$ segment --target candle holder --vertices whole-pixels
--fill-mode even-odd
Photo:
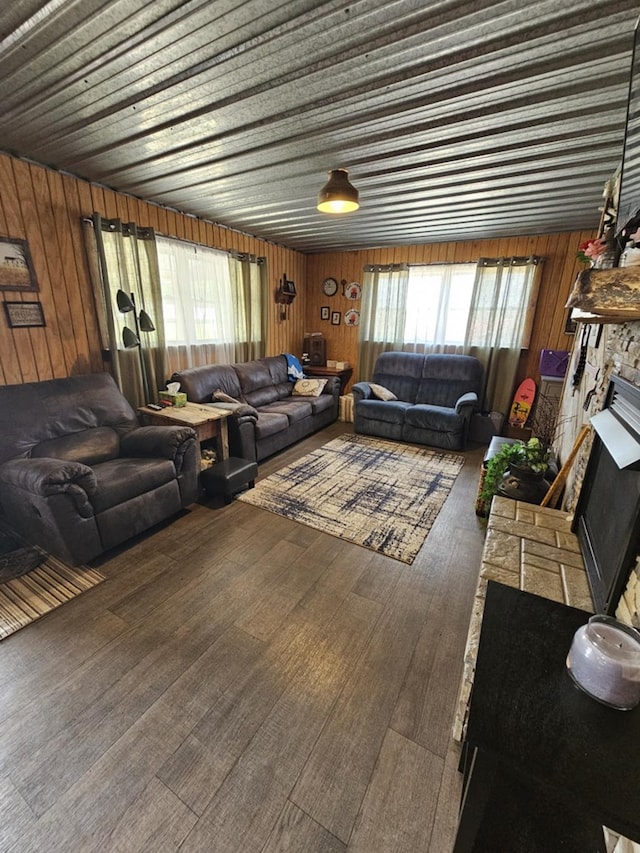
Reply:
[[[566,662],[567,670],[577,686],[592,698],[610,707],[621,710],[630,710],[640,702],[640,632],[611,617],[604,615],[595,615],[575,632]]]

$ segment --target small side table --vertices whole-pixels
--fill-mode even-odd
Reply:
[[[210,407],[194,403],[188,403],[182,407],[167,407],[160,410],[154,410],[144,406],[138,409],[145,423],[149,425],[162,425],[175,424],[183,426],[191,426],[196,432],[199,443],[207,440],[216,439],[216,456],[219,461],[228,459],[229,455],[228,430],[227,419],[231,413],[227,410]]]
[[[317,366],[303,366],[303,370],[306,375],[313,377],[330,377],[337,376],[340,381],[340,394],[343,395],[346,387],[352,376],[353,372],[353,368],[340,369]]]

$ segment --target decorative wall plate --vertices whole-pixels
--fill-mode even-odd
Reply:
[[[350,326],[358,326],[360,321],[360,312],[355,309],[351,309],[344,313],[344,319],[345,325]]]
[[[354,281],[346,285],[344,289],[344,294],[347,299],[352,300],[359,300],[361,297],[361,285],[357,282]]]
[[[330,277],[325,279],[322,283],[322,290],[325,295],[329,296],[333,296],[337,293],[338,289],[338,283],[336,279]]]

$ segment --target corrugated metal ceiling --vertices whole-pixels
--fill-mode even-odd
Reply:
[[[597,227],[603,184],[619,163],[622,152],[634,25],[638,15],[637,2],[590,0],[440,2],[313,0],[151,0],[21,0],[0,10],[0,79],[2,83],[1,149],[306,252],[541,233]],[[330,168],[347,168],[361,195],[361,210],[339,218],[315,212],[315,198]]]

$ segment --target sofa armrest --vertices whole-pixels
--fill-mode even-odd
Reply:
[[[340,378],[336,376],[327,377],[327,381],[323,389],[322,394],[331,394],[336,397],[340,397],[340,391],[341,385]]]
[[[354,402],[369,399],[373,396],[371,390],[370,383],[362,381],[353,385],[351,390],[353,394]]]
[[[475,392],[467,392],[458,399],[455,405],[455,410],[457,414],[467,414],[467,411],[471,412],[477,407],[478,397]]]
[[[97,492],[97,481],[93,470],[82,463],[68,461],[47,457],[10,460],[0,467],[0,486],[17,489],[32,495],[37,498],[46,498],[54,495],[67,494],[72,498],[79,514],[87,519],[95,514],[89,498]]]

